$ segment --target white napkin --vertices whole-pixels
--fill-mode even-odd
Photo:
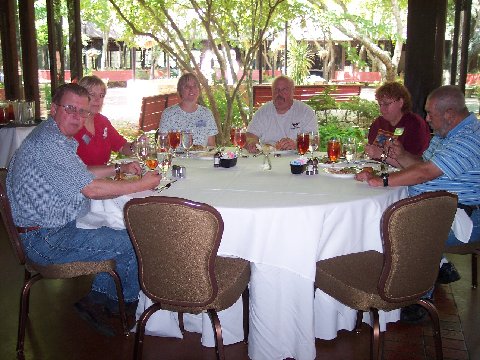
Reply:
[[[90,211],[84,216],[77,219],[76,224],[77,228],[90,229],[96,229],[105,226],[118,230],[125,229],[125,226],[123,216],[123,208],[129,197],[125,196],[121,196],[117,198],[102,200],[90,200]]]
[[[454,220],[452,224],[452,230],[458,240],[464,243],[468,243],[470,239],[473,228],[473,223],[470,217],[466,213],[463,209],[457,208]]]

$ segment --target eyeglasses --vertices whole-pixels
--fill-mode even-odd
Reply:
[[[58,106],[63,107],[64,111],[68,114],[72,115],[73,114],[77,114],[81,117],[83,118],[87,118],[93,114],[89,111],[84,109],[78,109],[73,105],[67,105],[55,104]]]
[[[399,99],[388,102],[378,102],[379,107],[387,107],[394,103],[398,101],[398,100]]]

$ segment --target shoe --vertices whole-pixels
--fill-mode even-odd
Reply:
[[[428,315],[428,311],[423,307],[422,306],[417,304],[413,304],[405,307],[401,309],[401,313],[400,320],[403,322],[411,324],[418,324],[423,322]]]
[[[461,277],[455,267],[452,263],[448,262],[449,263],[444,263],[441,267],[439,271],[437,279],[437,283],[444,284],[448,284],[459,280]]]
[[[98,304],[91,300],[93,299],[88,295],[83,298],[74,304],[74,308],[81,319],[85,321],[94,329],[101,334],[106,336],[111,337],[115,336],[115,332],[113,328],[108,324],[104,311],[103,305]]]
[[[108,315],[111,316],[119,316],[119,305],[118,301],[108,299],[106,303],[105,304],[105,309]],[[133,302],[126,302],[125,305],[125,309],[126,315],[127,317],[131,316],[135,316],[136,311],[138,304],[138,300],[137,300]]]

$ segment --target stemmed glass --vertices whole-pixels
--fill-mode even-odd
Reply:
[[[175,158],[176,150],[176,149],[180,143],[181,139],[181,132],[176,130],[174,131],[170,131],[168,134],[169,144],[171,149],[172,147],[173,151],[173,155]]]
[[[185,149],[186,153],[186,158],[189,158],[189,152],[191,148],[193,145],[193,135],[192,133],[187,131],[183,131],[181,135],[181,137],[182,147]]]
[[[144,137],[142,137],[137,140],[135,149],[136,151],[136,155],[142,165],[145,165],[145,160],[146,160],[149,149],[148,150],[149,145],[148,138]]]
[[[230,139],[233,146],[236,147],[237,145],[235,136],[236,132],[237,129],[235,128],[231,128],[230,131]]]
[[[242,128],[237,128],[235,129],[234,138],[235,142],[238,149],[237,154],[238,152],[238,156],[243,156],[243,149],[246,144],[246,129]]]
[[[169,133],[159,133],[157,141],[157,160],[160,165],[160,169],[162,173],[162,178],[167,179],[167,173],[169,169],[171,164],[171,160],[172,156],[170,152]]]
[[[351,137],[344,139],[343,146],[343,151],[346,161],[349,163],[356,160],[356,139],[352,137]]]
[[[147,147],[147,153],[145,161],[146,166],[152,171],[156,169],[158,165],[159,162],[157,156],[157,149],[155,145],[153,144],[148,144]]]
[[[309,133],[309,151],[312,157],[313,157],[313,152],[317,150],[319,145],[319,136],[318,131],[313,131]]]
[[[302,156],[300,157],[304,157],[304,154],[309,150],[310,144],[310,134],[307,132],[297,133],[297,147],[298,153]]]

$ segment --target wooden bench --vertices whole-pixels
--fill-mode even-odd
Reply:
[[[139,120],[139,129],[147,132],[152,130],[156,130],[159,126],[161,115],[166,108],[179,103],[180,99],[177,93],[172,93],[170,94],[166,94],[150,96],[142,98],[142,102],[140,115]]]
[[[324,93],[325,89],[329,89],[332,91],[328,94],[333,97],[338,102],[349,101],[351,97],[360,95],[361,89],[361,85],[347,85],[340,84],[336,85],[301,85],[295,87],[294,95],[294,99],[303,101],[305,102],[315,95],[320,95]],[[253,88],[253,105],[255,109],[272,99],[271,85],[255,85]]]

